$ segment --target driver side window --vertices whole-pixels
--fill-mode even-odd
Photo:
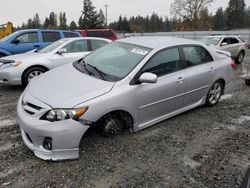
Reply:
[[[168,49],[161,52],[157,54],[151,59],[149,61],[146,65],[146,66],[143,67],[142,72],[148,72],[156,74],[158,77],[175,72],[181,69],[181,62],[180,58],[179,49],[178,48],[174,48],[172,49]]]
[[[230,45],[231,43],[230,38],[227,37],[222,40],[221,44],[226,43],[228,44],[226,45]]]
[[[31,33],[25,33],[17,37],[16,39],[20,41],[20,43],[38,43],[39,39],[38,41],[38,34],[37,32],[33,32]]]

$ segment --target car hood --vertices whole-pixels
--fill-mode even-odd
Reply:
[[[45,103],[53,108],[72,108],[77,105],[85,102],[105,94],[109,92],[113,88],[114,84],[113,82],[109,82],[101,80],[83,73],[74,68],[72,64],[68,64],[52,70],[31,81],[28,86],[28,90],[29,94],[41,101]]]
[[[49,57],[51,56],[47,53],[40,53],[30,52],[26,52],[28,53],[24,53],[15,55],[8,56],[1,59],[9,60],[20,61],[24,61],[34,59],[36,59]]]

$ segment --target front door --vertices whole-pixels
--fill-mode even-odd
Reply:
[[[22,53],[30,51],[34,49],[40,49],[41,46],[40,45],[39,41],[38,32],[26,32],[28,33],[23,33],[14,39],[11,43],[11,53],[14,54]]]
[[[140,128],[151,122],[161,118],[166,115],[175,111],[182,108],[183,106],[184,99],[183,95],[186,89],[185,74],[185,70],[181,70],[181,60],[179,50],[178,48],[170,48],[162,51],[158,53],[151,59],[146,64],[142,70],[142,73],[147,72],[153,73],[157,75],[158,79],[157,83],[152,84],[144,83],[137,85],[136,92],[136,100],[138,111],[138,124]]]

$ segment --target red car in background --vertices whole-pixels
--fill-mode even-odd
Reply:
[[[75,30],[81,34],[81,36],[86,37],[97,37],[106,38],[112,40],[112,41],[117,40],[117,36],[115,32],[111,29],[86,29],[82,30]]]

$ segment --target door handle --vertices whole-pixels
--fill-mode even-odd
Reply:
[[[215,68],[213,67],[211,67],[209,71],[210,73],[214,73],[215,72]]]
[[[178,77],[177,82],[178,83],[183,83],[184,82],[184,78],[182,77]]]
[[[39,45],[35,45],[32,47],[38,48],[41,46]]]

